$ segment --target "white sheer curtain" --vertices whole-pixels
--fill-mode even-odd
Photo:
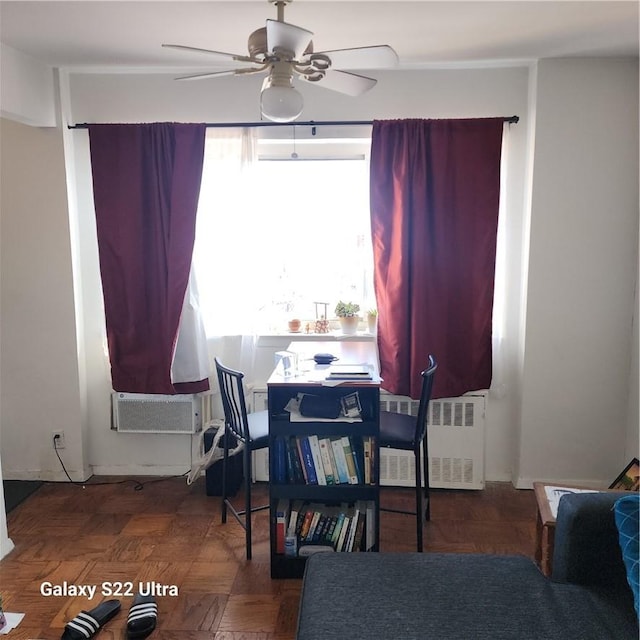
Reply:
[[[210,369],[204,324],[200,308],[198,288],[194,268],[192,263],[187,289],[184,300],[171,370],[172,383],[198,382],[209,377]]]
[[[203,175],[197,219],[196,239],[194,251],[194,269],[201,287],[201,304],[210,352],[218,356],[226,365],[243,371],[251,381],[254,362],[256,335],[251,296],[246,294],[245,282],[259,277],[259,265],[247,259],[247,243],[260,242],[246,222],[246,211],[255,211],[260,199],[253,188],[251,175],[254,163],[257,159],[255,129],[238,129],[208,129],[207,134]]]

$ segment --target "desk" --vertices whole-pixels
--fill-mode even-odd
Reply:
[[[301,578],[307,558],[299,553],[304,548],[308,553],[316,540],[311,541],[298,535],[298,556],[285,555],[282,550],[282,522],[305,503],[326,519],[336,517],[335,511],[345,511],[353,515],[354,535],[358,540],[357,526],[359,522],[362,544],[370,551],[379,551],[379,371],[376,345],[372,342],[293,342],[286,349],[298,354],[298,368],[294,375],[286,377],[277,369],[268,380],[270,509],[271,578]],[[369,469],[368,474],[360,473],[355,481],[312,482],[293,473],[294,463],[289,464],[304,439],[311,444],[314,439],[328,451],[338,442],[346,439],[355,453],[353,457],[362,470]],[[308,393],[332,401],[357,391],[361,407],[360,418],[353,422],[342,416],[335,420],[309,419],[295,421],[285,407],[301,393]],[[327,365],[316,365],[312,358],[315,353],[330,353],[339,358],[335,363],[346,364],[370,364],[373,380],[343,381],[339,384],[326,384]],[[324,547],[340,548],[336,542],[324,537]],[[315,460],[316,466],[326,464],[326,460]],[[282,459],[288,467],[283,473]]]
[[[295,353],[298,359],[298,369],[295,376],[286,378],[275,371],[268,380],[267,385],[289,384],[322,384],[329,365],[316,365],[313,356],[318,353],[327,353],[336,356],[335,364],[367,364],[371,366],[373,381],[369,381],[370,385],[379,385],[379,368],[377,346],[374,341],[320,341],[294,340],[287,346],[287,351]]]

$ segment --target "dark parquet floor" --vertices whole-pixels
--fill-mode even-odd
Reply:
[[[0,590],[6,611],[27,614],[19,626],[7,637],[11,640],[60,639],[65,623],[81,610],[92,608],[122,584],[122,611],[96,636],[100,640],[123,640],[132,597],[127,590],[155,589],[159,608],[158,625],[150,640],[292,640],[295,636],[301,580],[270,580],[267,511],[254,515],[254,560],[245,561],[243,531],[233,520],[221,525],[219,498],[206,496],[203,478],[189,487],[183,477],[152,481],[148,477],[122,482],[122,478],[93,478],[86,485],[46,484],[11,512],[7,517],[8,532],[16,548],[0,562]],[[432,495],[432,520],[425,525],[425,551],[534,555],[536,503],[533,491],[515,489],[508,483],[488,483],[484,491],[435,490]],[[415,521],[411,516],[381,513],[381,551],[415,551]],[[400,507],[412,504],[412,490],[383,488],[381,502],[386,506]],[[97,590],[91,601],[86,594],[70,594],[69,588],[93,587]],[[47,595],[47,585],[66,586],[67,594]],[[267,486],[255,485],[256,500],[266,501]]]

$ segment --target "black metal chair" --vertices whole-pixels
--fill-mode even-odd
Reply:
[[[423,552],[423,507],[425,520],[430,520],[429,471],[428,443],[427,438],[427,423],[428,407],[431,397],[435,370],[437,366],[434,357],[430,355],[428,366],[421,374],[423,380],[417,417],[385,411],[380,411],[380,449],[384,447],[397,450],[413,451],[415,458],[415,511],[379,507],[381,511],[407,514],[416,516],[417,534],[417,552]],[[424,470],[423,474],[421,459],[421,447],[423,452]],[[426,503],[424,508],[423,498]]]
[[[222,471],[222,522],[226,523],[228,510],[245,530],[246,557],[249,561],[252,556],[251,517],[252,513],[269,508],[269,504],[256,507],[251,506],[252,451],[268,447],[268,410],[247,414],[243,383],[244,374],[224,366],[215,357],[215,363],[225,418],[224,453]],[[230,442],[234,439],[242,443],[244,496],[244,509],[236,510],[227,494],[227,477]]]

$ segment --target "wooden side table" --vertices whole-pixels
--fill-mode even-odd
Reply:
[[[546,483],[534,482],[533,485],[537,503],[538,514],[536,524],[536,540],[535,559],[544,576],[550,576],[552,571],[552,564],[554,545],[554,541],[556,520],[552,513],[550,505],[545,491]]]
[[[553,514],[545,487],[551,486],[572,491],[600,492],[604,491],[624,494],[624,491],[615,490],[597,489],[590,487],[550,483],[534,482],[533,485],[537,503],[538,513],[536,528],[536,542],[535,559],[544,576],[550,576],[552,572],[556,519]]]

